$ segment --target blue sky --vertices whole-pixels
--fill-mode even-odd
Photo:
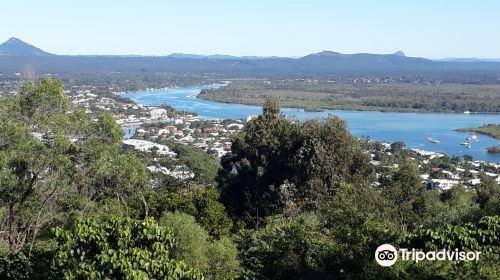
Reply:
[[[414,0],[408,1],[372,0],[329,1],[311,0],[298,1],[290,0],[210,0],[185,0],[179,1],[157,0],[88,0],[84,1],[60,0],[29,1],[25,0],[2,0],[0,4],[0,42],[14,36],[55,54],[124,54],[163,55],[176,52],[206,54],[299,56],[323,50],[331,50],[346,53],[370,52],[375,53],[391,53],[402,49],[407,55],[432,58],[455,57],[500,57],[500,0]]]

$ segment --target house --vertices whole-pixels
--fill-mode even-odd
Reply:
[[[127,139],[123,141],[125,148],[133,148],[137,150],[148,152],[150,152],[154,150],[156,150],[158,154],[163,155],[172,156],[176,156],[175,152],[170,151],[169,147],[165,145],[155,143],[150,141],[134,139]]]
[[[158,136],[160,136],[166,134],[170,134],[170,130],[166,129],[159,129],[158,132]]]
[[[203,132],[206,133],[214,133],[219,132],[223,130],[223,128],[219,127],[207,127],[203,129]]]
[[[474,175],[478,175],[479,173],[479,171],[475,170],[469,170],[470,173]]]
[[[164,117],[167,116],[167,110],[162,108],[156,108],[151,110],[150,111],[150,117],[153,119],[159,119]]]
[[[474,178],[476,179],[472,179],[468,181],[468,183],[475,186],[476,185],[477,185],[481,183],[481,179],[479,178]]]
[[[460,178],[460,176],[449,171],[443,170],[442,173],[445,174],[446,178],[451,179],[459,180]]]
[[[182,143],[191,143],[195,140],[194,139],[191,135],[188,135],[178,140]]]
[[[441,191],[448,190],[455,186],[459,184],[459,181],[454,180],[442,179],[431,179],[427,181],[427,189],[430,190],[439,190]]]
[[[485,172],[485,176],[486,175],[490,177],[494,177],[499,176],[497,174],[488,172]]]
[[[237,123],[232,123],[230,125],[229,123],[226,127],[229,129],[234,130],[241,130],[244,126],[243,124]]]
[[[424,181],[422,182],[425,182],[429,179],[429,175],[427,174],[422,174],[418,176]]]

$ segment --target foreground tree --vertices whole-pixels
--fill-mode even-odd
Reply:
[[[62,114],[67,109],[67,100],[62,93],[62,84],[48,78],[37,84],[27,84],[22,87],[19,96],[15,99],[10,101],[9,114],[2,117],[0,124],[0,206],[4,209],[5,213],[2,225],[2,236],[8,242],[10,254],[17,254],[29,243],[29,252],[37,235],[43,226],[53,221],[62,210],[57,203],[62,200],[61,193],[68,194],[72,192],[67,186],[69,168],[71,164],[70,155],[70,141],[63,134],[65,118]]]
[[[177,241],[172,250],[172,256],[177,259],[182,259],[191,267],[195,267],[201,270],[206,279],[215,279],[219,280],[234,279],[241,271],[238,258],[238,251],[235,244],[228,237],[223,237],[220,239],[212,239],[203,227],[196,223],[194,217],[184,213],[177,212],[175,213],[167,212],[163,214],[159,223],[172,229]]]
[[[498,241],[500,234],[500,216],[484,216],[477,222],[472,222],[461,225],[447,225],[443,228],[435,229],[421,229],[406,236],[402,242],[402,246],[413,248],[436,251],[444,249],[448,250],[471,251],[477,251],[481,252],[479,260],[454,262],[448,261],[440,264],[440,262],[422,263],[422,265],[411,265],[405,268],[407,271],[411,271],[422,276],[424,271],[433,271],[429,279],[498,279],[500,275],[500,244]]]
[[[290,218],[279,215],[269,217],[265,226],[257,230],[247,230],[240,239],[242,263],[250,272],[250,276],[259,279],[398,279],[393,270],[384,270],[374,262],[373,253],[379,244],[398,242],[398,235],[392,230],[394,226],[384,221],[379,205],[381,197],[375,192],[370,192],[348,185],[342,184],[334,195],[325,201],[325,206],[319,211],[315,213],[302,213]]]
[[[201,273],[196,269],[190,268],[182,261],[172,259],[171,251],[175,244],[175,238],[170,229],[158,225],[152,218],[141,221],[136,221],[129,219],[113,219],[108,222],[89,220],[77,223],[73,230],[66,230],[59,228],[54,229],[58,247],[56,257],[56,267],[62,271],[65,279],[190,279],[203,279]]]
[[[24,250],[30,256],[40,232],[45,234],[52,225],[71,224],[72,217],[88,213],[99,202],[110,198],[117,199],[124,204],[132,203],[146,191],[148,174],[144,166],[133,155],[124,153],[121,148],[122,131],[111,115],[103,115],[95,122],[86,114],[79,112],[68,113],[68,101],[61,82],[47,78],[37,83],[29,83],[22,86],[19,95],[0,102],[6,104],[0,113],[0,208],[3,212],[1,224],[1,237],[8,245],[10,255],[15,255]]]
[[[323,197],[334,194],[336,189],[343,182],[352,183],[359,187],[366,186],[370,180],[371,169],[367,155],[361,150],[358,140],[347,131],[345,121],[330,115],[324,122],[312,121],[297,123],[285,118],[274,101],[268,100],[263,108],[263,114],[248,123],[242,131],[234,137],[231,153],[221,160],[221,169],[219,173],[219,183],[222,193],[221,199],[233,216],[242,218],[247,222],[256,226],[267,216],[281,213],[284,207],[283,198],[284,191],[288,192],[287,200],[303,210],[315,210],[320,205]]]

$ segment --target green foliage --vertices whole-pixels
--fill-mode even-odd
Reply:
[[[5,279],[29,279],[30,272],[26,270],[29,266],[29,258],[22,253],[18,253],[20,254],[3,256],[0,259],[0,278]]]
[[[4,255],[0,257],[0,279],[10,280],[31,279],[61,279],[62,275],[60,271],[52,269],[51,262],[54,252],[53,250],[48,250],[46,251],[37,251],[28,256],[22,252],[14,255]]]
[[[334,241],[329,239],[325,234],[321,232],[320,223],[317,216],[310,214],[303,214],[292,220],[288,220],[278,216],[268,218],[265,228],[260,229],[246,236],[243,236],[241,241],[243,264],[250,272],[250,277],[254,277],[258,279],[321,279],[325,278],[325,265],[327,265],[325,257],[330,254],[335,245]]]
[[[484,252],[500,253],[500,243],[498,243],[498,237],[500,234],[500,217],[496,216],[486,216],[481,218],[477,224],[471,223],[467,223],[462,226],[447,225],[445,228],[433,230],[431,229],[422,229],[413,234],[409,234],[406,240],[416,248],[441,249],[477,250]]]
[[[397,222],[402,233],[412,232],[416,229],[424,227],[438,227],[450,223],[455,223],[472,220],[478,213],[479,207],[476,203],[476,193],[466,190],[461,184],[443,192],[426,190],[419,177],[419,170],[412,161],[405,161],[399,169],[386,172],[381,180],[381,186],[382,194],[387,200],[386,213],[390,215],[390,219]]]
[[[215,156],[207,154],[207,153],[201,150],[191,146],[181,145],[176,145],[172,150],[178,154],[178,161],[176,161],[176,164],[182,164],[188,167],[195,175],[194,180],[200,184],[211,185],[215,185],[215,181],[219,167],[219,163],[217,158]]]
[[[10,254],[17,254],[26,248],[30,255],[37,237],[53,225],[70,224],[72,218],[92,209],[100,201],[111,197],[126,205],[135,203],[146,195],[148,174],[143,164],[130,154],[124,154],[121,147],[122,132],[112,115],[103,115],[94,123],[87,114],[80,112],[68,113],[68,101],[60,81],[47,78],[37,83],[27,83],[22,86],[19,95],[2,101],[6,105],[8,113],[0,113],[0,205],[5,216],[2,220],[1,236],[8,243]]]
[[[481,183],[474,187],[477,194],[477,201],[481,207],[485,215],[500,215],[500,185],[491,177],[485,174],[481,174],[480,179],[481,179]]]
[[[235,136],[232,145],[232,152],[221,160],[222,167],[219,173],[219,185],[222,191],[221,198],[231,214],[256,226],[264,217],[282,212],[284,206],[280,198],[284,183],[294,187],[293,201],[305,209],[316,209],[321,202],[321,198],[332,194],[341,182],[347,182],[359,185],[366,185],[370,179],[371,171],[366,154],[362,152],[357,140],[347,131],[345,122],[338,118],[330,116],[324,122],[314,121],[298,123],[287,120],[280,112],[275,102],[269,100],[263,107],[263,114],[248,123],[242,131]]]
[[[369,279],[386,278],[392,276],[391,272],[384,271],[373,261],[373,252],[378,245],[386,243],[395,243],[398,239],[398,235],[392,230],[394,226],[384,222],[381,206],[381,197],[375,192],[371,192],[348,185],[341,185],[335,194],[327,200],[319,213],[304,213],[288,218],[281,215],[269,217],[265,227],[257,230],[244,232],[240,239],[240,243],[243,266],[258,279]]]
[[[175,237],[168,228],[159,226],[153,219],[147,219],[143,221],[136,221],[129,219],[113,219],[108,222],[89,220],[77,223],[72,230],[66,230],[59,228],[54,228],[54,233],[59,245],[55,261],[57,267],[62,270],[65,279],[202,279],[202,275],[196,269],[190,268],[183,262],[171,258],[171,251],[175,244]]]
[[[34,125],[35,120],[43,123],[48,120],[49,117],[56,115],[61,115],[65,113],[68,107],[69,102],[67,96],[64,94],[63,85],[61,81],[47,77],[37,83],[28,82],[21,86],[18,99],[19,99],[19,106],[22,115],[27,118],[28,122]]]
[[[214,188],[195,185],[181,189],[173,190],[169,189],[161,193],[154,195],[151,207],[155,215],[158,216],[165,211],[180,211],[188,214],[194,217],[199,224],[212,236],[218,238],[223,236],[227,236],[232,228],[232,221],[228,216],[223,205],[218,201],[219,197],[218,191]]]
[[[68,181],[68,169],[71,163],[69,156],[69,141],[56,134],[44,143],[37,140],[30,134],[27,126],[23,123],[11,121],[0,122],[0,203],[6,209],[2,235],[6,239],[13,254],[18,253],[27,242],[31,242],[45,219],[51,219],[58,210],[57,204],[63,191],[69,193],[71,192],[63,187]]]
[[[194,218],[188,214],[176,212],[177,213],[165,212],[159,223],[172,229],[177,241],[176,245],[172,250],[172,257],[183,260],[191,267],[195,267],[201,270],[207,279],[231,279],[237,276],[240,270],[236,245],[229,239],[224,237],[219,240],[211,240],[207,232],[201,226],[197,224]]]
[[[477,251],[481,252],[479,261],[469,262],[460,262],[452,263],[448,262],[445,266],[439,267],[438,273],[442,275],[443,279],[497,279],[500,274],[500,244],[498,241],[500,234],[500,216],[484,216],[476,223],[467,223],[461,226],[449,225],[440,229],[421,229],[415,232],[406,236],[403,241],[403,244],[412,248],[417,248],[429,250],[439,250],[444,249],[453,250],[457,249],[461,251]]]
[[[342,271],[341,279],[367,279],[388,278],[392,277],[391,271],[383,271],[373,260],[373,253],[380,244],[395,243],[399,238],[399,232],[396,224],[390,220],[387,211],[387,201],[377,192],[370,188],[358,188],[351,185],[342,185],[334,196],[328,199],[323,209],[321,218],[324,222],[324,231],[328,232],[328,236],[337,246],[328,258],[329,272],[334,275]]]
[[[98,120],[94,129],[94,137],[100,140],[102,144],[114,146],[123,144],[121,142],[123,138],[123,132],[120,126],[117,125],[116,120],[112,115],[108,114],[104,114],[99,116]]]
[[[426,190],[418,176],[418,169],[412,162],[406,162],[397,170],[382,180],[383,192],[386,197],[393,204],[394,214],[394,220],[400,220],[400,229],[404,232],[411,230],[418,226],[419,218],[419,214],[423,209],[423,200]]]

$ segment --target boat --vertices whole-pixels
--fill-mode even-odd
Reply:
[[[465,111],[462,113],[466,114],[470,114],[472,112],[468,111]]]
[[[469,140],[470,139],[466,139],[464,142],[460,143],[460,145],[467,146],[471,144]]]
[[[437,144],[435,143],[440,143],[440,141],[436,139],[434,139],[430,136],[426,138],[426,140],[432,143]]]
[[[474,141],[479,141],[477,135],[473,132],[469,135],[468,139],[469,138]]]
[[[471,141],[472,138],[468,136],[469,137],[466,137],[464,141],[459,144],[462,145],[469,149],[471,148],[471,143],[472,139]]]

